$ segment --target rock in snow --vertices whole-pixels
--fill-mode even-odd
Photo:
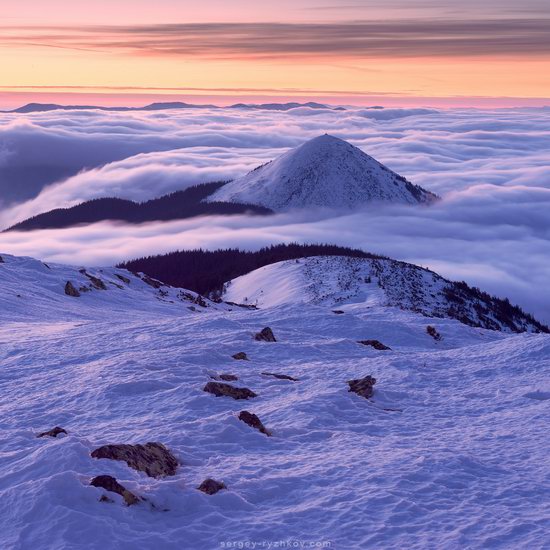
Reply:
[[[264,434],[271,437],[271,431],[267,430],[257,415],[245,410],[240,412],[239,419],[250,426]]]
[[[276,339],[272,330],[269,326],[264,328],[260,332],[255,334],[254,338],[256,341],[275,342],[276,342]]]
[[[373,388],[376,382],[376,379],[369,375],[368,375],[363,378],[350,380],[348,382],[349,387],[349,391],[357,394],[368,399],[372,397],[374,389]]]
[[[227,489],[226,485],[222,482],[217,481],[211,478],[207,478],[209,479],[204,480],[201,484],[197,489],[209,495],[215,494],[221,490]]]
[[[356,208],[370,202],[379,201],[409,204],[430,203],[438,199],[436,195],[408,181],[403,177],[393,172],[358,148],[341,139],[326,134],[317,137],[289,151],[280,157],[225,185],[206,200],[212,201],[235,202],[259,205],[278,211],[296,208]]]
[[[107,475],[101,475],[95,477],[91,480],[90,485],[107,490],[107,491],[114,492],[122,496],[126,504],[130,506],[138,503],[140,499],[117,481],[114,477]]]
[[[66,295],[73,297],[80,297],[80,292],[76,289],[71,281],[67,281],[65,285],[64,291]]]
[[[265,372],[260,373],[265,376],[268,376],[283,380],[296,381],[298,381],[298,379],[288,375],[275,373]]]
[[[245,352],[239,352],[233,355],[232,354],[232,358],[236,360],[250,360]]]
[[[253,398],[257,396],[257,394],[247,388],[235,387],[229,384],[218,382],[208,382],[203,389],[206,393],[211,393],[217,397],[224,396],[231,397],[236,400]]]
[[[92,458],[102,459],[101,458],[124,461],[133,469],[144,472],[150,477],[156,478],[175,475],[179,463],[175,456],[162,444],[154,442],[149,442],[144,445],[114,444],[102,446],[91,453]]]
[[[369,340],[362,340],[358,341],[358,343],[363,345],[372,347],[375,349],[380,351],[391,350],[391,348],[383,344],[379,341],[377,340],[371,339]]]
[[[61,434],[67,434],[68,432],[64,429],[60,427],[57,426],[52,429],[48,431],[43,432],[37,435],[38,438],[49,436],[47,437],[54,437],[54,438]]]

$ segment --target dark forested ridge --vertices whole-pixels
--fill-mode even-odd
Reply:
[[[272,214],[271,210],[260,206],[237,203],[207,202],[201,201],[223,186],[227,182],[213,182],[195,186],[144,202],[140,203],[118,198],[104,198],[94,199],[69,208],[55,209],[30,218],[10,227],[5,231],[27,231],[41,229],[63,228],[109,220],[122,221],[128,223],[141,223],[151,221],[164,221],[189,218],[204,215],[229,215],[247,213],[262,215]]]
[[[189,289],[204,295],[220,293],[225,282],[264,266],[281,261],[313,256],[343,256],[365,258],[379,258],[381,257],[360,250],[330,245],[302,245],[294,243],[270,246],[254,252],[245,251],[237,249],[221,249],[213,251],[199,250],[178,251],[163,255],[145,257],[120,264],[119,267],[135,272],[142,272],[173,286],[177,286]]]

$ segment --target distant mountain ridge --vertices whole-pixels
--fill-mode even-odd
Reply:
[[[250,104],[240,103],[224,107],[211,104],[193,104],[178,101],[174,102],[156,102],[140,107],[132,107],[116,106],[112,107],[91,105],[69,105],[37,103],[29,103],[13,110],[5,111],[0,111],[6,113],[20,113],[47,112],[57,110],[71,111],[74,110],[94,110],[116,112],[143,111],[153,111],[173,109],[239,109],[285,111],[302,107],[316,109],[345,110],[345,107],[335,107],[313,102],[299,103],[295,102],[283,103]]]
[[[171,193],[155,199],[140,203],[129,200],[117,198],[96,198],[68,208],[60,208],[39,214],[9,227],[6,231],[29,231],[43,229],[53,229],[64,228],[110,220],[136,224],[153,221],[165,221],[189,218],[204,215],[230,215],[247,213],[258,215],[267,215],[273,213],[269,209],[253,205],[233,203],[203,202],[204,198],[225,184],[225,182],[213,182],[189,187],[184,190]]]
[[[208,197],[208,201],[244,202],[264,206],[277,212],[295,208],[356,208],[372,202],[380,202],[406,204],[430,204],[438,199],[437,195],[410,182],[346,141],[326,134],[312,139],[289,151],[274,160],[256,168],[244,176],[233,180]]]

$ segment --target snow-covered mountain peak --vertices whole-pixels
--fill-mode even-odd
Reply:
[[[277,211],[294,208],[320,207],[333,208],[356,208],[366,203],[378,201],[407,204],[430,203],[437,199],[436,195],[417,186],[390,170],[360,149],[339,138],[326,134],[312,139],[289,151],[276,159],[225,185],[207,199],[211,201],[242,202],[260,205]]]

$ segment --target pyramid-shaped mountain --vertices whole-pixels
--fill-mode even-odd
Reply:
[[[330,208],[356,208],[370,202],[386,202],[406,204],[430,203],[438,199],[435,194],[409,182],[403,177],[392,171],[358,148],[341,139],[327,134],[315,138],[291,150],[274,160],[227,184],[206,200],[255,204],[277,211],[295,208],[323,207]]]

